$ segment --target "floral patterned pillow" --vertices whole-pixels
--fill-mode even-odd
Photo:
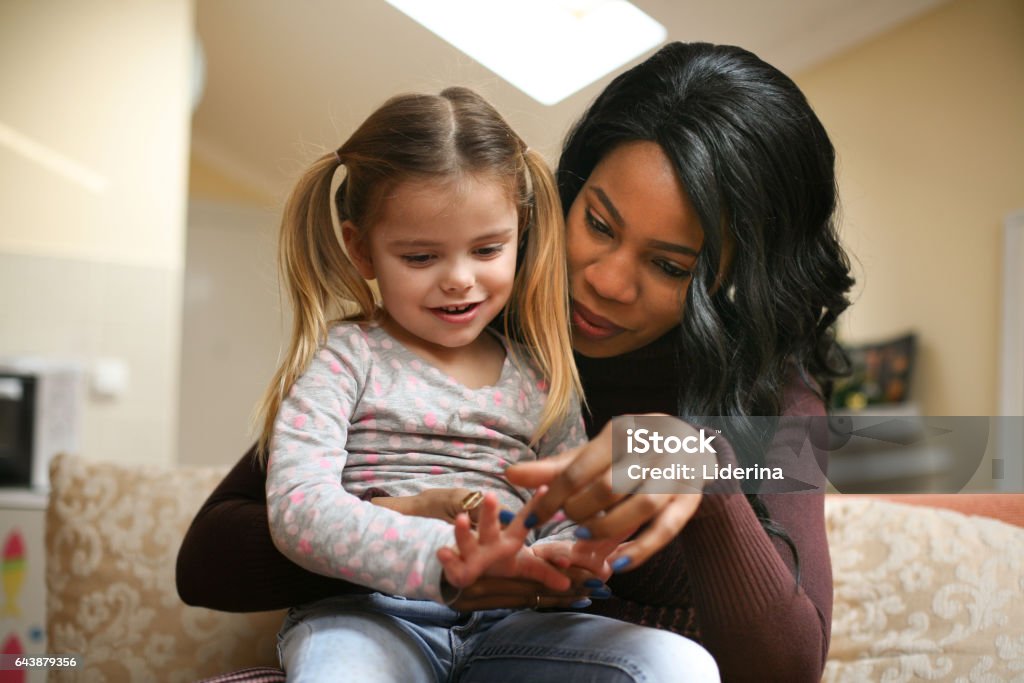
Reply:
[[[46,523],[47,652],[82,655],[85,669],[50,671],[49,681],[190,681],[242,667],[276,663],[275,637],[284,613],[232,614],[185,606],[177,596],[174,573],[177,550],[193,515],[226,472],[222,469],[204,468],[161,469],[105,463],[60,455],[51,464],[51,492]]]
[[[824,679],[831,683],[926,680],[999,682],[1024,680],[1024,529],[990,519],[948,511],[860,498],[828,497],[826,512],[834,581],[834,605],[831,648]]]

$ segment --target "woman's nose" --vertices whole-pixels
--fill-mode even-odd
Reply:
[[[617,251],[606,255],[587,266],[584,272],[585,278],[596,294],[605,299],[626,304],[632,304],[636,302],[639,291],[636,268],[629,255],[621,251]]]

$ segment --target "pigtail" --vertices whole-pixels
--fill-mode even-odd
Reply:
[[[570,332],[569,285],[567,268],[564,219],[554,179],[544,159],[535,151],[527,149],[523,154],[527,183],[525,208],[520,209],[525,215],[520,229],[525,235],[525,242],[520,251],[522,258],[508,306],[509,314],[505,316],[506,336],[520,338],[549,384],[548,398],[532,441],[536,442],[542,435],[562,421],[570,408],[574,395],[582,398],[582,388],[573,358]]]
[[[326,342],[328,322],[342,316],[345,305],[354,303],[359,316],[369,318],[375,310],[375,300],[372,292],[344,251],[335,231],[330,211],[332,179],[341,159],[333,153],[317,160],[300,179],[286,202],[279,235],[278,265],[281,282],[288,294],[293,312],[293,325],[287,351],[259,405],[257,419],[261,426],[257,452],[260,462],[265,465],[274,423],[281,404],[294,383],[306,369],[320,345]]]

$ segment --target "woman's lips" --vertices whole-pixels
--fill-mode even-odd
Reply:
[[[577,330],[585,336],[592,339],[606,339],[625,331],[625,329],[594,313],[578,302],[573,302],[572,321]]]

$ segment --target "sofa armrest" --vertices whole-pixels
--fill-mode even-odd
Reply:
[[[51,492],[46,521],[47,650],[55,654],[81,654],[86,670],[50,671],[51,680],[139,680],[190,681],[241,667],[276,664],[275,637],[284,613],[231,614],[186,606],[178,597],[175,584],[175,560],[181,540],[195,512],[226,471],[218,468],[156,468],[109,463],[62,455],[51,461]]]

